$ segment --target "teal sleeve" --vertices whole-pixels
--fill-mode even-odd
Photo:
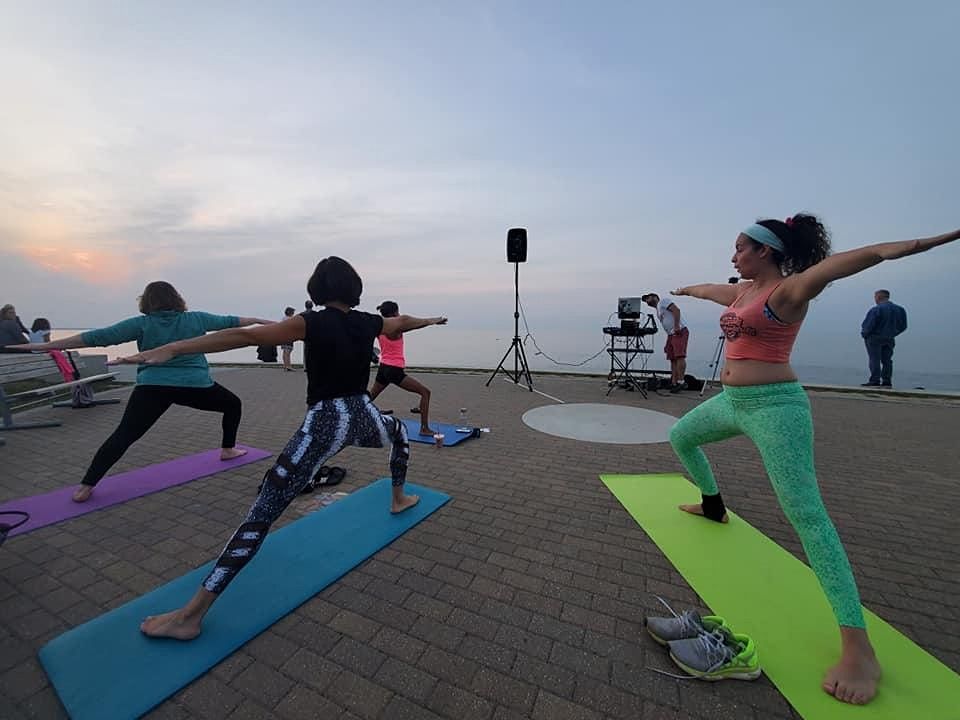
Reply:
[[[203,312],[195,312],[194,315],[199,319],[202,326],[205,331],[214,331],[237,327],[239,326],[239,317],[230,315],[219,315]]]
[[[110,346],[141,339],[144,317],[142,316],[130,318],[105,328],[90,330],[81,334],[81,338],[86,346]]]

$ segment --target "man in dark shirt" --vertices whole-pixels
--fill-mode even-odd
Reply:
[[[869,310],[862,324],[861,334],[864,339],[868,355],[870,376],[869,381],[862,385],[866,387],[873,386],[892,387],[892,359],[895,342],[894,338],[907,329],[907,315],[905,309],[890,301],[890,294],[888,290],[881,289],[875,292],[875,306]]]

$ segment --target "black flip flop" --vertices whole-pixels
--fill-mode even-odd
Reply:
[[[394,411],[395,410],[389,409],[383,409],[385,410],[380,410],[381,415],[393,415]]]
[[[421,412],[419,407],[415,407],[410,410],[411,413],[416,414],[420,414],[420,412]]]
[[[18,519],[11,523],[0,520],[0,545],[2,545],[10,531],[29,521],[30,515],[23,511],[11,510],[0,512],[0,517],[10,517]]]
[[[306,483],[301,491],[301,494],[308,494],[313,492],[317,486],[325,484],[330,472],[330,468],[325,465],[319,468],[311,479]]]
[[[300,494],[307,494],[312,492],[319,487],[327,487],[337,485],[343,480],[346,474],[346,470],[340,467],[335,467],[322,466],[304,487]]]
[[[329,468],[329,473],[318,481],[317,485],[328,486],[337,485],[342,482],[346,475],[346,470],[341,467],[334,466],[334,467]]]

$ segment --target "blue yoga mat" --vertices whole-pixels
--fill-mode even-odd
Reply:
[[[212,567],[212,562],[54,639],[40,650],[39,658],[72,720],[116,720],[139,717],[200,675],[446,503],[449,495],[408,484],[408,492],[421,496],[418,505],[398,515],[389,514],[390,479],[382,479],[269,535],[256,556],[224,593],[205,619],[201,636],[189,642],[149,639],[138,630],[143,617],[175,609],[188,601]]]
[[[443,423],[430,422],[430,427],[436,432],[444,434],[444,446],[455,445],[465,440],[475,436],[475,429],[471,427],[469,433],[457,432],[457,426]],[[415,419],[403,419],[402,421],[406,426],[410,442],[417,442],[429,444],[433,444],[436,442],[432,434],[428,436],[419,434],[420,426],[420,421]]]

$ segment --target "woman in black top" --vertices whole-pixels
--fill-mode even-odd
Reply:
[[[257,552],[270,527],[311,478],[315,470],[348,445],[377,448],[392,444],[390,467],[393,488],[391,512],[400,513],[419,502],[418,496],[403,493],[409,449],[404,423],[390,416],[382,415],[366,393],[374,338],[383,332],[398,333],[446,323],[446,317],[423,319],[407,316],[388,318],[353,310],[360,300],[363,281],[348,262],[333,256],[321,261],[308,282],[307,291],[315,303],[326,308],[319,312],[307,312],[272,325],[246,329],[231,329],[172,343],[121,360],[126,363],[163,363],[180,354],[218,352],[247,346],[280,345],[302,339],[309,350],[306,361],[308,380],[306,417],[263,480],[261,491],[242,525],[237,529],[213,568],[192,599],[181,609],[145,619],[140,628],[146,635],[190,640],[200,633],[203,618],[219,594]]]

